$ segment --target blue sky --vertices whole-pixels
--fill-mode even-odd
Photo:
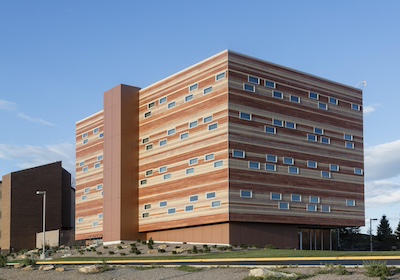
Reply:
[[[74,175],[75,157],[75,122],[102,109],[102,93],[121,83],[137,86],[142,88],[226,49],[235,51],[355,87],[361,81],[367,81],[367,87],[362,87],[364,94],[364,117],[366,201],[366,225],[369,226],[369,218],[380,218],[383,214],[387,215],[393,230],[397,227],[400,215],[400,130],[396,124],[400,116],[400,91],[398,87],[400,58],[400,1],[340,1],[283,0],[279,1],[112,1],[25,1],[1,0],[0,8],[0,176],[20,169],[62,160],[64,167]]]

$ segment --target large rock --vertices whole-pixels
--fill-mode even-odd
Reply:
[[[27,266],[21,269],[24,271],[31,271],[35,269],[34,266],[30,265]]]
[[[265,268],[258,268],[254,269],[251,269],[249,273],[249,276],[257,277],[261,277],[268,278],[266,277],[283,278],[296,278],[297,276],[296,274],[292,273],[286,273],[273,271]]]
[[[55,270],[55,271],[60,272],[64,272],[65,270],[65,268],[63,267],[57,267]]]
[[[15,265],[14,263],[14,268],[20,268],[24,266],[24,264],[20,263],[16,263]]]
[[[161,244],[163,245],[159,245],[158,248],[159,249],[164,249],[164,251],[167,247],[167,245],[165,244]]]
[[[146,253],[151,254],[158,253],[158,250],[154,249],[152,250],[148,250],[148,252]]]
[[[82,273],[86,274],[97,273],[101,271],[101,268],[99,266],[95,265],[89,265],[91,266],[86,266],[79,268],[79,272]]]
[[[39,268],[39,270],[47,271],[52,270],[54,269],[54,265],[41,265]]]
[[[176,251],[178,253],[182,253],[190,249],[191,248],[184,247],[182,248],[177,248],[173,251]]]

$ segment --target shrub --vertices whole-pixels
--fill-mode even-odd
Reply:
[[[98,254],[96,255],[101,255],[103,253],[100,251],[95,252]]]
[[[165,253],[166,252],[165,249],[158,249],[158,252],[161,253]]]
[[[142,253],[138,250],[136,251],[135,252],[136,255],[138,255]]]
[[[123,252],[120,252],[121,257],[122,256],[125,256],[127,254]]]
[[[27,266],[32,265],[32,266],[36,264],[36,261],[34,259],[30,258],[25,258],[22,263],[23,263],[24,266]]]
[[[78,251],[80,255],[83,255],[84,253],[84,251],[82,250],[80,250]]]
[[[182,248],[179,246],[175,246],[175,249]]]
[[[148,243],[152,245],[154,245],[154,242],[151,236]]]
[[[124,248],[120,245],[119,245],[116,247],[120,250]]]
[[[387,266],[385,261],[373,261],[369,262],[364,262],[364,266],[366,270],[366,275],[369,277],[380,277],[384,279],[385,279],[386,276],[390,276],[391,275],[391,271],[390,270]]]
[[[137,243],[141,243],[141,240],[139,239],[137,239]]]
[[[184,265],[180,265],[182,266],[177,267],[178,270],[188,272],[198,272],[203,270],[203,268],[199,268],[191,266]]]
[[[114,255],[114,251],[109,251],[107,252],[111,255]]]
[[[108,249],[108,246],[103,246],[104,249]]]
[[[240,247],[243,249],[247,249],[248,247],[248,245],[242,244]]]
[[[178,253],[174,250],[173,252],[172,250],[172,254],[174,254],[174,255]]]
[[[151,249],[149,250],[153,249],[152,243],[151,245],[149,242],[148,247],[148,249]]]
[[[197,254],[198,253],[197,246],[194,245],[192,249],[192,253]]]
[[[140,242],[144,245],[146,245],[148,243],[145,241]]]
[[[0,255],[0,267],[5,267],[7,262],[7,256],[3,255]]]
[[[276,247],[275,246],[271,244],[268,244],[263,248],[268,249],[276,249]]]

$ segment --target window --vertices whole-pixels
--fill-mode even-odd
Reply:
[[[194,206],[192,205],[187,205],[189,206],[185,206],[185,212],[189,212],[194,210]]]
[[[265,132],[268,134],[276,134],[276,128],[274,127],[269,126],[265,126]]]
[[[277,156],[273,155],[271,155],[267,154],[266,157],[266,161],[268,162],[272,162],[276,163],[277,161]]]
[[[245,91],[254,92],[255,92],[255,87],[254,85],[246,84],[246,82],[243,86],[243,88]]]
[[[292,122],[290,122],[286,121],[285,123],[285,127],[291,129],[296,129],[296,123]]]
[[[301,195],[296,194],[292,194],[291,197],[291,201],[294,202],[301,202]]]
[[[145,138],[142,139],[142,144],[148,143],[149,141],[149,137]]]
[[[214,168],[218,168],[223,166],[223,161],[222,160],[214,162]]]
[[[331,171],[338,172],[339,170],[339,165],[334,164],[330,164],[329,166],[329,170]]]
[[[189,87],[189,90],[190,92],[195,90],[198,89],[198,84],[197,83],[192,85]]]
[[[206,95],[212,92],[213,91],[212,87],[208,87],[203,90],[203,95]]]
[[[175,101],[170,103],[169,103],[167,108],[170,109],[175,107],[176,106],[176,102]]]
[[[189,133],[187,132],[182,134],[181,133],[180,138],[182,140],[187,139],[189,137]]]
[[[163,139],[165,140],[161,140],[159,143],[160,148],[161,147],[167,145],[167,139]]]
[[[315,161],[307,160],[307,167],[310,168],[317,168],[317,162]]]
[[[89,144],[88,143],[88,139],[84,139],[86,140],[83,140],[83,145]]]
[[[211,193],[206,193],[206,199],[212,199],[216,197],[216,193],[214,192],[209,192]]]
[[[241,112],[239,114],[239,118],[242,119],[250,121],[252,120],[252,114]]]
[[[266,80],[265,81],[265,86],[269,88],[275,88],[276,86],[275,82],[270,81]]]
[[[148,109],[150,109],[156,106],[154,105],[156,104],[154,101],[148,104]]]
[[[351,108],[352,110],[356,110],[359,111],[360,109],[360,105],[352,103]]]
[[[82,168],[83,173],[84,172],[88,172],[88,167],[86,166]]]
[[[167,211],[168,214],[175,214],[176,213],[176,209],[174,208],[169,208]]]
[[[323,135],[324,133],[324,129],[316,127],[314,127],[314,133],[319,135]]]
[[[315,205],[307,204],[307,211],[312,212],[316,212],[317,210],[317,205]]]
[[[186,170],[186,175],[194,174],[194,168],[189,168],[187,169]]]
[[[236,158],[245,158],[245,151],[235,150],[232,151],[232,156]]]
[[[330,206],[324,205],[322,205],[321,208],[321,212],[323,212],[327,213],[331,212],[331,210]]]
[[[321,171],[321,177],[324,178],[331,178],[331,173],[328,171]]]
[[[83,201],[87,200],[87,195],[86,197],[85,195],[81,197],[82,202]]]
[[[95,227],[99,226],[98,225],[98,222],[93,222],[92,226]]]
[[[215,80],[218,81],[224,79],[226,77],[226,73],[224,72],[222,73],[221,73],[217,75],[216,74]]]
[[[161,174],[167,172],[167,166],[163,166],[159,168],[159,173]]]
[[[248,78],[248,82],[256,84],[259,84],[259,78],[253,76],[249,76]]]
[[[162,208],[167,206],[167,201],[163,201],[159,202],[159,207]]]
[[[169,130],[168,129],[167,134],[168,136],[172,135],[176,133],[176,129],[174,128]]]
[[[220,207],[221,206],[221,202],[219,201],[214,201],[211,203],[211,207],[213,208]]]
[[[338,99],[331,97],[329,97],[329,103],[334,105],[338,105]]]
[[[170,173],[168,174],[163,175],[163,179],[166,180],[170,179],[171,178],[171,174]]]
[[[353,135],[349,134],[344,134],[344,140],[351,141],[353,141]]]
[[[191,94],[185,97],[185,102],[189,102],[189,101],[193,100],[193,94]]]
[[[320,102],[318,102],[318,109],[324,110],[328,110],[328,105],[324,103]]]
[[[104,137],[104,133],[100,133],[99,135],[99,139],[102,139]]]
[[[148,111],[150,112],[146,112],[144,115],[144,118],[147,118],[151,116],[151,111]]]
[[[198,195],[192,195],[194,196],[190,196],[189,199],[190,202],[197,202],[198,200]]]
[[[101,164],[97,162],[97,163],[94,164],[94,168],[97,169],[101,167]]]
[[[208,130],[210,131],[214,130],[218,128],[218,123],[213,123],[215,124],[212,124],[208,126]]]
[[[189,165],[194,165],[198,164],[198,158],[194,158],[189,160]]]
[[[99,161],[103,160],[103,155],[99,155],[97,158],[98,162]]]
[[[289,203],[287,202],[278,202],[278,208],[282,210],[289,210]]]
[[[85,165],[85,164],[84,160],[83,162],[80,162],[79,165],[81,167]]]
[[[270,195],[271,200],[282,200],[282,194],[278,193],[271,193],[271,197]]]
[[[359,175],[363,175],[363,169],[359,168],[354,168],[354,174]]]
[[[330,144],[330,138],[323,136],[321,136],[320,140],[322,144]]]
[[[205,155],[204,159],[205,161],[209,161],[214,160],[214,154],[208,154],[206,155]]]
[[[85,220],[83,218],[79,218],[78,221],[78,223],[81,223]]]
[[[82,136],[82,138],[87,138],[88,137],[88,133],[83,133]]]
[[[95,128],[93,131],[93,134],[97,134],[99,132],[99,128]]]
[[[276,171],[276,166],[275,164],[267,163],[265,165],[265,169],[268,171]]]
[[[148,218],[149,217],[149,213],[143,213],[142,216],[142,218]]]
[[[85,188],[84,191],[85,195],[86,194],[90,193],[90,188]]]
[[[148,144],[150,145],[146,145],[145,149],[147,150],[151,150],[153,148],[153,144]]]
[[[319,96],[318,93],[310,92],[309,93],[309,98],[317,100],[319,100]]]
[[[164,98],[159,99],[159,104],[162,104],[167,102],[167,97],[162,97]]]
[[[320,197],[313,196],[309,196],[309,202],[312,203],[320,203]]]
[[[103,185],[101,184],[100,184],[96,186],[96,190],[102,190],[103,189]]]
[[[150,176],[153,175],[153,170],[147,170],[145,173],[146,176]]]
[[[246,190],[240,190],[240,197],[243,198],[252,198],[252,191]]]
[[[278,119],[273,119],[273,125],[276,126],[283,127],[283,121]]]
[[[300,103],[300,97],[293,95],[292,96],[291,94],[290,99],[291,102]]]
[[[249,161],[248,166],[250,169],[260,169],[260,163],[258,162]]]
[[[312,134],[307,134],[307,139],[308,141],[317,142],[317,136]]]
[[[346,141],[345,143],[345,147],[348,149],[354,149],[354,144],[355,143]]]
[[[198,125],[198,121],[196,120],[197,121],[190,122],[189,125],[189,129],[192,128],[199,126]]]
[[[144,207],[145,211],[147,209],[151,209],[151,204],[145,204]]]
[[[144,185],[147,184],[147,179],[144,179],[140,181],[140,185]]]
[[[289,165],[293,165],[294,163],[294,158],[292,158],[284,157],[283,160],[283,164]]]
[[[207,116],[209,117],[205,117],[203,120],[203,122],[204,124],[212,121],[213,119],[213,117],[211,116]]]
[[[356,205],[356,204],[355,200],[350,199],[346,199],[346,206],[351,207],[355,207]]]
[[[278,91],[273,91],[272,97],[273,95],[273,97],[283,99],[283,93]]]
[[[288,166],[288,173],[291,174],[299,174],[299,168],[297,167],[292,166]]]

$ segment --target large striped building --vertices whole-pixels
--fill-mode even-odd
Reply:
[[[282,248],[315,249],[332,249],[332,228],[364,225],[363,126],[362,99],[361,90],[230,51],[225,51],[143,89],[122,84],[104,94],[104,110],[77,123],[76,239],[102,238],[105,243],[148,238],[152,237],[156,241],[229,244],[256,244],[262,246],[269,244]]]

